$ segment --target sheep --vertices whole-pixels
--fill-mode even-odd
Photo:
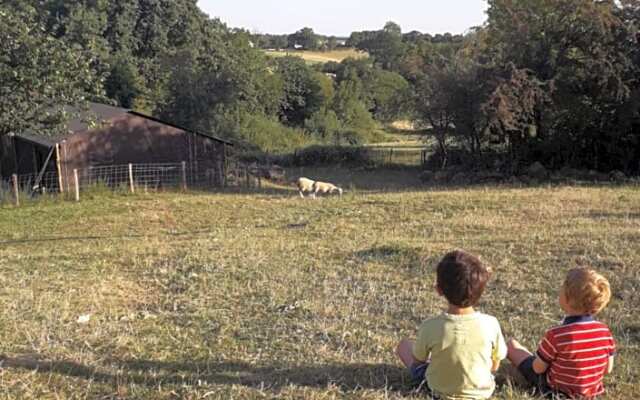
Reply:
[[[300,195],[303,199],[305,193],[309,193],[312,198],[316,198],[316,194],[338,193],[341,197],[344,190],[330,183],[315,181],[304,177],[300,177],[297,181],[297,185]]]
[[[316,181],[317,182],[314,182],[312,188],[313,186],[314,197],[319,193],[323,194],[327,194],[327,193],[331,194],[337,192],[341,197],[343,193],[343,189],[334,185],[330,183]]]
[[[312,197],[315,197],[315,193],[313,187],[315,183],[316,182],[312,180],[304,177],[300,177],[297,181],[297,185],[301,198],[304,198],[304,193],[310,193]]]

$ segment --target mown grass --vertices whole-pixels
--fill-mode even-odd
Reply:
[[[420,321],[441,311],[444,302],[433,293],[433,266],[444,252],[460,247],[479,254],[496,271],[479,308],[499,318],[506,336],[516,336],[533,347],[544,330],[561,317],[556,301],[557,289],[566,270],[578,262],[592,264],[612,281],[614,300],[600,318],[611,326],[620,347],[614,373],[606,379],[610,398],[628,399],[640,396],[640,323],[635,313],[640,306],[640,279],[638,245],[640,238],[640,193],[636,187],[475,188],[454,190],[400,190],[384,192],[352,191],[341,199],[300,200],[292,190],[269,193],[105,194],[86,196],[80,204],[53,200],[0,208],[0,350],[0,399],[106,398],[149,399],[257,398],[312,399],[398,399],[422,397],[413,393],[392,349],[400,338],[413,335]],[[509,383],[506,367],[500,370],[496,399],[525,399],[528,394]],[[78,316],[90,315],[89,323],[78,323]]]
[[[331,62],[341,62],[347,58],[356,58],[356,59],[368,57],[367,53],[351,48],[344,49],[338,49],[331,51],[320,51],[298,50],[264,51],[268,56],[275,57],[294,56],[302,58],[309,64],[317,64]]]

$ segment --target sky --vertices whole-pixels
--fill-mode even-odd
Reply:
[[[487,0],[261,0],[198,0],[198,6],[211,17],[218,17],[230,27],[247,29],[253,32],[279,34],[292,33],[306,26],[311,27],[317,33],[326,35],[349,36],[352,31],[375,30],[381,29],[387,21],[393,21],[399,24],[404,32],[416,30],[426,33],[464,33],[468,28],[480,25],[486,21]]]

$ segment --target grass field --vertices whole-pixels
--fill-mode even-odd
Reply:
[[[324,63],[332,61],[336,62],[340,62],[347,58],[360,58],[367,57],[367,53],[350,48],[348,49],[341,49],[330,51],[296,51],[292,50],[290,51],[264,51],[268,55],[274,57],[295,56],[303,58],[308,64],[315,64]]]
[[[410,178],[384,192],[377,191],[391,175],[357,175],[340,174],[340,178],[357,180],[356,188],[340,199],[300,200],[292,190],[273,190],[268,193],[167,193],[143,195],[107,194],[84,195],[82,203],[43,201],[18,208],[0,207],[0,399],[263,399],[417,399],[392,351],[399,338],[413,335],[421,320],[440,312],[444,302],[433,293],[433,266],[442,254],[453,248],[465,248],[480,255],[496,271],[479,308],[499,318],[506,336],[516,336],[532,347],[546,328],[562,317],[555,300],[562,276],[576,261],[592,264],[610,279],[615,298],[600,318],[610,324],[619,346],[615,370],[605,381],[612,399],[631,399],[640,396],[640,321],[635,313],[640,306],[640,192],[637,187],[578,187],[433,189],[416,188]],[[509,382],[506,365],[499,371],[497,399],[531,398]],[[339,174],[318,170],[305,172],[337,178]]]

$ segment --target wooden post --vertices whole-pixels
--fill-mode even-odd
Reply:
[[[249,167],[247,166],[245,166],[245,170],[246,186],[248,189],[250,186],[250,182]]]
[[[12,174],[12,184],[14,195],[15,205],[18,206],[20,205],[19,198],[19,197],[18,176],[16,174]]]
[[[130,189],[131,193],[135,193],[135,189],[133,171],[133,167],[131,163],[128,165],[129,169],[129,177]]]
[[[75,201],[78,202],[79,202],[80,198],[78,173],[77,169],[74,169],[73,172],[74,179],[75,193]]]
[[[181,166],[182,164],[182,189],[183,191],[187,191],[187,180],[186,165],[186,161],[182,161]]]
[[[62,174],[61,162],[60,157],[60,147],[58,143],[57,142],[55,146],[56,158],[56,164],[58,179],[59,191],[60,193],[64,193]]]

